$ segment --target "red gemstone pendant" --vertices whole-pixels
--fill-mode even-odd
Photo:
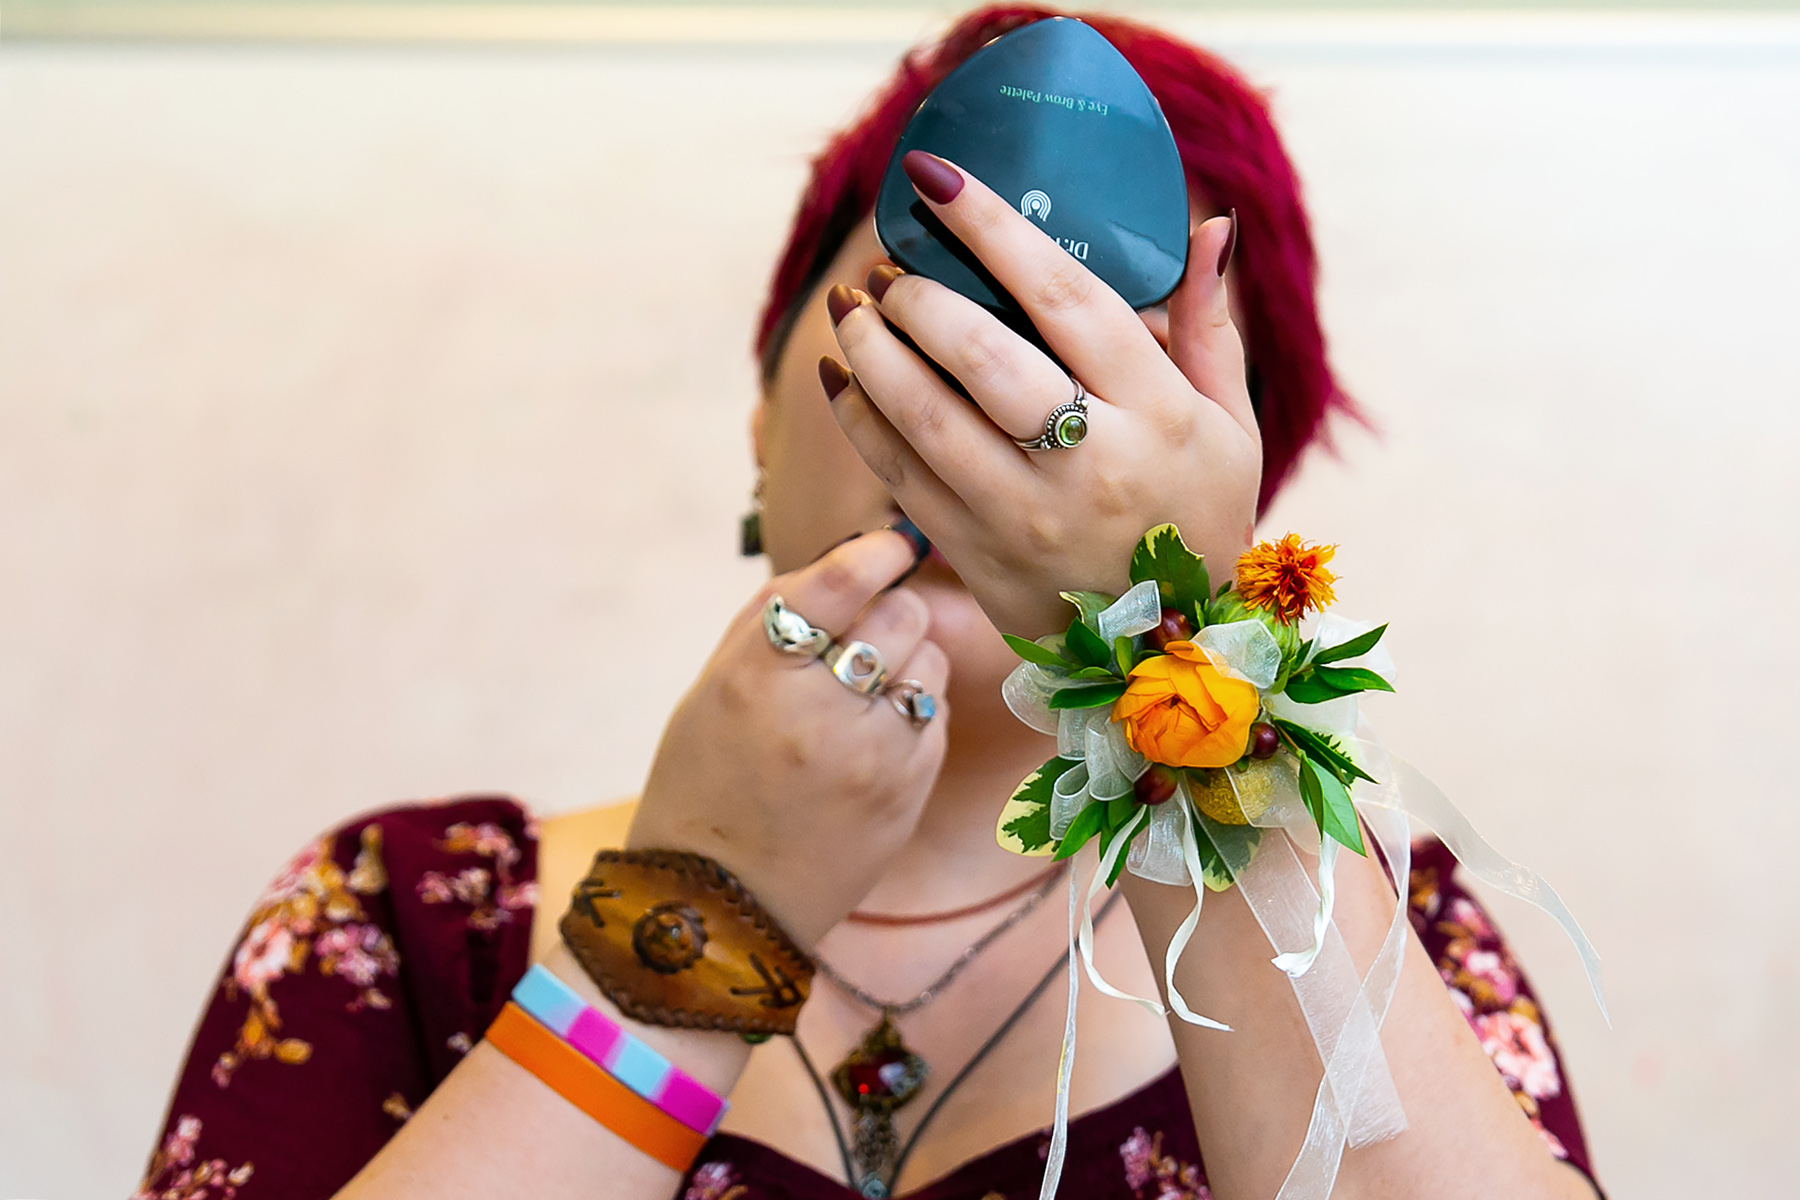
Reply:
[[[891,1115],[918,1095],[930,1070],[925,1060],[905,1045],[889,1011],[884,1011],[882,1019],[831,1073],[834,1088],[856,1114],[854,1157],[863,1179],[851,1182],[867,1196],[886,1195],[886,1185],[881,1177],[891,1168],[899,1147]]]

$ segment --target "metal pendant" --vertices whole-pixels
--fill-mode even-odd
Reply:
[[[930,1071],[925,1060],[906,1046],[893,1020],[892,1010],[884,1010],[881,1021],[867,1033],[861,1043],[833,1069],[831,1079],[834,1087],[856,1115],[852,1153],[860,1179],[854,1182],[864,1196],[879,1198],[888,1195],[887,1173],[893,1169],[899,1146],[892,1115],[918,1095]]]

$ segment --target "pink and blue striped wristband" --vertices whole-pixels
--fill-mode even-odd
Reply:
[[[711,1137],[728,1109],[730,1102],[699,1083],[611,1019],[590,1006],[564,982],[541,965],[533,965],[515,987],[511,997],[519,1007],[626,1086],[692,1130]]]

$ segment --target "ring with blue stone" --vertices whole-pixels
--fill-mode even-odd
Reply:
[[[1085,388],[1079,381],[1070,376],[1075,392],[1071,400],[1055,408],[1047,415],[1042,433],[1034,439],[1024,440],[1015,439],[1015,444],[1024,450],[1033,452],[1046,450],[1072,448],[1080,444],[1088,434],[1089,422]]]
[[[889,684],[883,692],[899,713],[916,729],[923,729],[936,715],[936,700],[917,680],[902,679]]]

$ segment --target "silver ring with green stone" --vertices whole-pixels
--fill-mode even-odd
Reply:
[[[1086,393],[1082,384],[1071,376],[1075,391],[1073,398],[1052,410],[1046,418],[1043,431],[1038,437],[1028,440],[1014,440],[1021,449],[1031,452],[1072,448],[1080,444],[1086,437],[1089,427]]]

